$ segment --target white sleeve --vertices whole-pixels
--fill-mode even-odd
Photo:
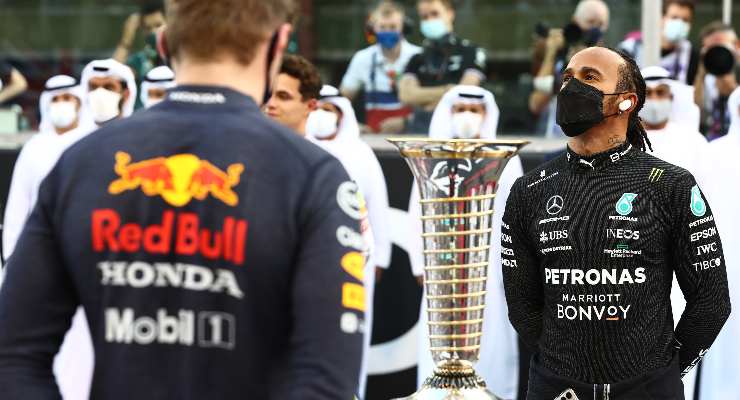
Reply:
[[[3,255],[6,260],[10,257],[21,234],[26,221],[32,210],[35,202],[35,198],[34,191],[39,189],[35,187],[33,171],[34,167],[32,157],[32,147],[27,144],[21,151],[15,164],[12,177],[11,184],[5,210],[3,225]]]
[[[357,91],[363,88],[364,80],[364,75],[369,75],[370,71],[362,51],[360,51],[354,55],[341,82],[340,89],[341,90]]]
[[[414,276],[422,276],[424,273],[424,261],[422,235],[423,229],[421,219],[421,213],[420,196],[418,187],[415,180],[412,185],[409,201],[409,205],[408,212],[410,224],[410,232],[408,240],[408,245],[409,259],[412,272]]]
[[[389,217],[388,209],[389,205],[386,182],[381,166],[375,155],[370,147],[364,146],[366,160],[364,164],[366,169],[364,171],[367,175],[367,179],[370,190],[366,195],[368,214],[370,224],[373,234],[375,248],[374,246],[373,261],[376,266],[386,269],[390,266],[392,248],[391,243],[390,236],[388,231]]]

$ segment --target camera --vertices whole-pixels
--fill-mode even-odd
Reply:
[[[725,75],[733,71],[735,66],[736,58],[735,52],[727,47],[722,45],[718,45],[708,49],[703,58],[704,66],[708,73],[717,76]]]

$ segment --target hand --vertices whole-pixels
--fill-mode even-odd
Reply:
[[[380,132],[386,134],[397,134],[402,133],[405,126],[405,117],[391,117],[382,121],[380,125]]]
[[[423,287],[424,283],[424,276],[422,275],[420,275],[415,277],[419,285]]]
[[[384,269],[376,265],[375,270],[375,283],[377,284],[382,278],[383,270]]]
[[[127,47],[131,46],[136,36],[136,34],[141,24],[141,17],[139,13],[132,13],[126,20],[124,24],[123,32],[122,36],[121,43]]]
[[[551,29],[548,36],[546,40],[546,48],[548,52],[555,53],[559,50],[563,48],[565,44],[565,41],[562,29]]]
[[[371,127],[365,124],[361,124],[360,122],[359,127],[361,135],[362,134],[367,134],[374,133]]]

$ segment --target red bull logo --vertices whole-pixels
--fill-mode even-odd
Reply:
[[[238,195],[231,189],[239,183],[241,174],[244,170],[243,164],[237,163],[230,165],[225,172],[209,162],[191,154],[180,154],[168,157],[162,157],[131,163],[131,156],[124,152],[117,152],[114,170],[120,177],[109,185],[108,192],[113,195],[117,195],[126,191],[140,189],[148,196],[161,196],[168,204],[178,207],[186,205],[194,198],[201,201],[210,195],[230,206],[236,206],[238,202]]]

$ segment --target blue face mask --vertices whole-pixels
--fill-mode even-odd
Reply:
[[[433,19],[429,19],[421,22],[420,27],[421,33],[428,39],[432,40],[436,40],[441,38],[446,35],[449,31],[447,26],[445,22],[440,18]]]
[[[376,33],[377,42],[385,49],[391,49],[395,47],[399,43],[401,36],[399,32],[395,31],[381,31]]]

